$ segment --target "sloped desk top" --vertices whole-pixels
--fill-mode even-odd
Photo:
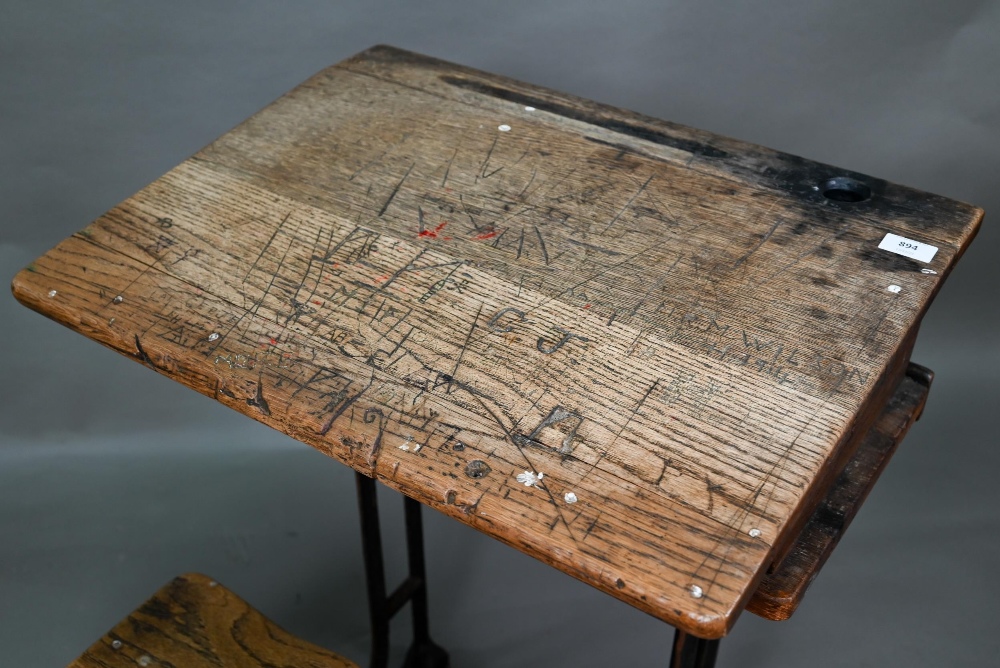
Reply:
[[[830,483],[849,443],[869,428],[903,374],[922,314],[977,230],[983,212],[970,206],[847,171],[387,47],[376,47],[321,72],[41,257],[14,278],[13,291],[21,302],[109,347],[686,631],[709,638],[725,635],[771,563],[781,558]]]

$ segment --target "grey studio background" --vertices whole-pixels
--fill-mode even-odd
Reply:
[[[19,268],[316,71],[378,42],[388,43],[820,160],[977,204],[988,210],[984,228],[926,317],[913,359],[938,372],[926,410],[794,618],[781,624],[744,615],[722,647],[719,666],[1000,666],[1000,514],[997,380],[1000,375],[997,302],[1000,198],[1000,2],[888,2],[884,1],[711,3],[619,0],[615,2],[10,2],[0,12],[0,275],[8,281]],[[348,468],[30,312],[5,294],[0,306],[0,666],[62,666],[172,575],[196,569],[217,577],[292,632],[364,662],[369,648],[353,478]],[[432,511],[425,511],[434,635],[451,653],[454,666],[666,666],[671,628]],[[402,566],[398,496],[383,494],[392,563]],[[406,622],[395,625],[394,648],[406,647]]]

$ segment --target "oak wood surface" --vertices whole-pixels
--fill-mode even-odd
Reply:
[[[119,623],[70,664],[69,668],[129,668],[133,667],[196,668],[272,668],[277,667],[358,668],[357,664],[329,651],[299,639],[284,631],[229,590],[204,575],[188,574],[174,579]]]
[[[14,279],[14,294],[31,308],[645,611],[703,638],[726,634],[771,562],[787,551],[831,481],[851,434],[867,431],[903,373],[921,316],[977,229],[983,212],[971,206],[787,155],[387,47],[376,47],[321,72],[50,251]],[[877,248],[888,232],[940,248],[928,264]],[[823,196],[832,177],[849,177],[870,190],[871,197],[853,203]]]
[[[776,563],[763,579],[747,605],[749,611],[771,620],[784,620],[790,617],[802,601],[807,589],[816,577],[852,521],[907,432],[923,411],[934,374],[922,366],[911,363],[872,428],[864,434],[858,447],[838,475],[835,482],[818,505],[786,556]]]

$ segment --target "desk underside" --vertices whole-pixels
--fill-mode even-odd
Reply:
[[[966,205],[816,163],[386,47],[377,47],[323,71],[53,249],[15,277],[14,293],[25,305],[641,609],[701,637],[719,637],[729,629],[771,562],[787,548],[829,483],[843,445],[872,423],[903,372],[921,315],[978,227],[983,212]],[[927,264],[877,248],[887,232],[940,248]],[[872,194],[858,203],[826,198],[826,182],[841,176]]]

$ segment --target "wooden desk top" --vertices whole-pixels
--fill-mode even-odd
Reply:
[[[772,561],[781,557],[824,490],[852,436],[867,429],[903,372],[921,315],[977,230],[983,212],[971,206],[762,148],[387,47],[376,47],[320,73],[50,251],[14,278],[13,291],[23,304],[682,629],[706,638],[725,635]]]

